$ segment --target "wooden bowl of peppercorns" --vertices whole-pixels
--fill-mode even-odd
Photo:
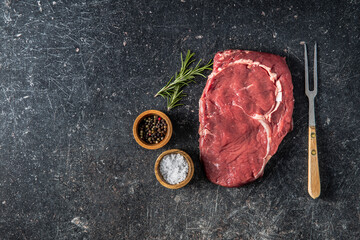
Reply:
[[[139,145],[147,149],[158,149],[166,145],[169,141],[172,135],[173,127],[172,129],[172,124],[168,116],[162,112],[157,110],[147,110],[139,115],[136,119],[133,125],[133,134],[136,141]]]

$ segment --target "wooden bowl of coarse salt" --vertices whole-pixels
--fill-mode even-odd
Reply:
[[[189,155],[185,152],[181,150],[177,149],[173,149],[162,152],[164,153],[160,154],[155,163],[155,173],[156,177],[160,184],[167,188],[172,189],[178,189],[183,187],[189,183],[193,176],[194,172],[194,165],[192,160]]]

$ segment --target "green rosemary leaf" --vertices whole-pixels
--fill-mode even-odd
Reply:
[[[180,90],[180,87],[176,87],[174,91],[172,96],[169,96],[168,101],[168,110],[170,110],[175,107],[178,106],[182,105],[183,104],[178,104],[178,103],[181,99],[183,97],[187,95],[183,93],[183,90]]]

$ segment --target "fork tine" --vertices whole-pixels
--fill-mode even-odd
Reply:
[[[304,44],[304,54],[305,70],[305,91],[307,95],[309,92],[309,81],[308,64],[307,47],[305,42]]]
[[[314,80],[313,78],[314,82],[314,90],[313,90],[315,95],[317,94],[318,82],[317,66],[317,44],[315,41],[314,50]]]

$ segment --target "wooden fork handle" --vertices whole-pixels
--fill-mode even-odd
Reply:
[[[320,184],[320,179],[318,161],[317,141],[316,140],[316,131],[315,126],[310,126],[309,128],[308,149],[308,192],[310,196],[314,199],[318,197],[319,197],[321,189]]]

